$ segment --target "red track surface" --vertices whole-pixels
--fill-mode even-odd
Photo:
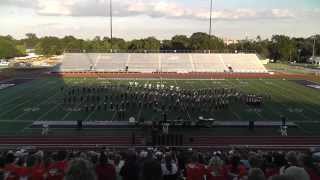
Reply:
[[[192,142],[189,141],[189,138],[185,138],[184,142],[184,146],[195,147],[217,147],[240,146],[248,146],[260,148],[264,148],[289,149],[293,149],[306,148],[320,146],[320,137],[238,137],[225,137],[203,136],[198,137],[194,137]],[[57,148],[61,147],[74,148],[88,148],[105,146],[120,147],[126,147],[132,145],[132,138],[128,136],[114,137],[109,136],[105,137],[0,137],[0,146],[4,147],[21,146],[33,146],[41,148]],[[136,137],[136,146],[143,146],[143,137]]]
[[[277,73],[273,74],[265,73],[135,73],[113,72],[115,73],[107,72],[66,72],[62,73],[53,73],[49,76],[62,77],[83,77],[106,78],[156,78],[179,79],[226,79],[230,78],[249,79],[269,78],[288,79],[299,79],[316,80],[320,80],[319,76],[304,74],[293,74]]]
[[[0,75],[0,81],[6,79],[6,78]]]

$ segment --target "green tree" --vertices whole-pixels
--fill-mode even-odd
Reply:
[[[210,49],[210,39],[208,34],[200,32],[192,34],[190,38],[191,44],[191,46],[190,46],[192,50],[203,50]]]
[[[24,42],[25,46],[27,49],[31,49],[35,48],[35,47],[39,40],[37,36],[35,35],[37,34],[31,33],[27,33],[26,36],[28,38],[21,40]]]
[[[144,45],[144,49],[149,50],[160,50],[160,41],[158,40],[154,37],[149,37],[147,38],[142,40]]]
[[[131,40],[133,41],[129,42],[128,46],[128,50],[144,50],[144,44],[143,40]]]
[[[26,51],[26,47],[23,45],[16,45],[16,49],[17,49],[20,55],[26,55],[27,54]]]
[[[113,44],[113,49],[120,50],[126,50],[127,48],[127,44],[125,40],[120,38],[113,38],[112,42]]]
[[[271,41],[271,53],[270,55],[272,59],[276,60],[287,61],[287,62],[294,59],[293,57],[297,52],[297,50],[295,42],[287,36],[281,35],[273,35]]]
[[[59,38],[55,37],[44,37],[43,39],[42,37],[36,46],[35,49],[36,49],[36,53],[44,55],[59,55],[63,53],[64,51],[64,49],[62,45],[62,41]]]
[[[170,40],[164,40],[161,42],[160,49],[163,50],[170,50],[174,49],[172,46],[172,41]]]
[[[191,45],[190,40],[187,36],[183,35],[178,35],[174,36],[171,40],[171,48],[177,50],[187,50],[191,49],[190,45],[190,43]]]
[[[224,44],[222,40],[214,36],[211,36],[211,37],[207,34],[205,33],[200,32],[192,34],[190,38],[191,46],[190,46],[192,50],[220,50],[224,49]]]
[[[6,37],[0,36],[0,58],[11,58],[24,55],[24,52],[19,50],[16,46],[13,41],[13,39]]]

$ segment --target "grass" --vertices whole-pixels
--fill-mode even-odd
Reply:
[[[192,88],[224,87],[228,88],[233,87],[247,93],[254,93],[264,95],[271,95],[271,100],[267,100],[261,110],[257,112],[251,111],[248,107],[240,105],[232,105],[229,109],[217,112],[211,113],[211,116],[217,120],[240,121],[256,120],[259,121],[279,121],[281,115],[287,116],[289,120],[301,123],[311,123],[319,121],[320,113],[320,99],[319,90],[308,88],[289,80],[272,79],[254,80],[250,79],[206,80],[163,80],[137,80],[140,84],[149,83],[155,84],[161,81],[168,86],[172,85],[187,89]],[[109,83],[120,86],[129,84],[129,80],[111,80],[91,78],[41,78],[27,83],[21,84],[4,90],[0,90],[0,134],[18,134],[22,132],[27,132],[28,128],[33,122],[38,120],[55,121],[72,121],[79,120],[92,121],[117,120],[113,111],[95,111],[91,113],[81,112],[68,112],[62,109],[61,105],[62,99],[61,87],[67,85],[76,85],[83,84],[87,86],[94,86]],[[126,118],[133,117],[142,116],[146,119],[161,119],[160,113],[151,112],[143,109],[139,109],[128,113]],[[173,112],[168,114],[168,118],[175,118],[177,115]],[[35,111],[30,111],[30,109],[35,108]],[[304,127],[313,127],[309,125]]]
[[[294,64],[276,63],[271,63],[264,65],[269,71],[283,72],[287,73],[298,74],[313,74],[314,72],[307,68],[319,68],[319,67],[314,65],[308,64],[310,65],[304,64]]]

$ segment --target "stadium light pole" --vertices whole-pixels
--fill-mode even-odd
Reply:
[[[313,49],[313,54],[312,58],[316,57],[315,56],[315,50],[316,40],[316,36],[314,36]]]
[[[112,0],[109,0],[109,8],[110,22],[110,39],[111,53],[113,52],[113,19],[112,4]]]
[[[211,39],[212,31],[212,14],[213,4],[213,0],[210,0],[210,19],[209,32],[209,36]]]
[[[213,4],[213,0],[210,0],[210,18],[209,33],[209,39],[211,42],[212,34],[212,16]],[[210,48],[211,50],[211,47]],[[210,50],[209,51],[210,53]]]

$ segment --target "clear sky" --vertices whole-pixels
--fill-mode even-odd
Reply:
[[[67,35],[72,35],[83,38],[92,38],[97,35],[104,36],[109,36],[108,0],[0,0],[0,35],[5,35],[9,34],[17,38],[24,37],[24,34],[30,32],[35,33],[39,36],[45,36],[49,35],[61,37]],[[247,34],[251,39],[260,34],[263,38],[268,38],[273,34],[283,34],[291,36],[306,37],[315,34],[320,34],[320,0],[214,0],[214,5],[213,22],[214,34],[218,36],[239,39],[244,38]],[[130,40],[130,39],[154,36],[160,39],[170,38],[174,35],[179,34],[191,35],[194,32],[208,32],[209,26],[209,10],[210,0],[113,0],[114,26],[114,36],[121,37]]]

